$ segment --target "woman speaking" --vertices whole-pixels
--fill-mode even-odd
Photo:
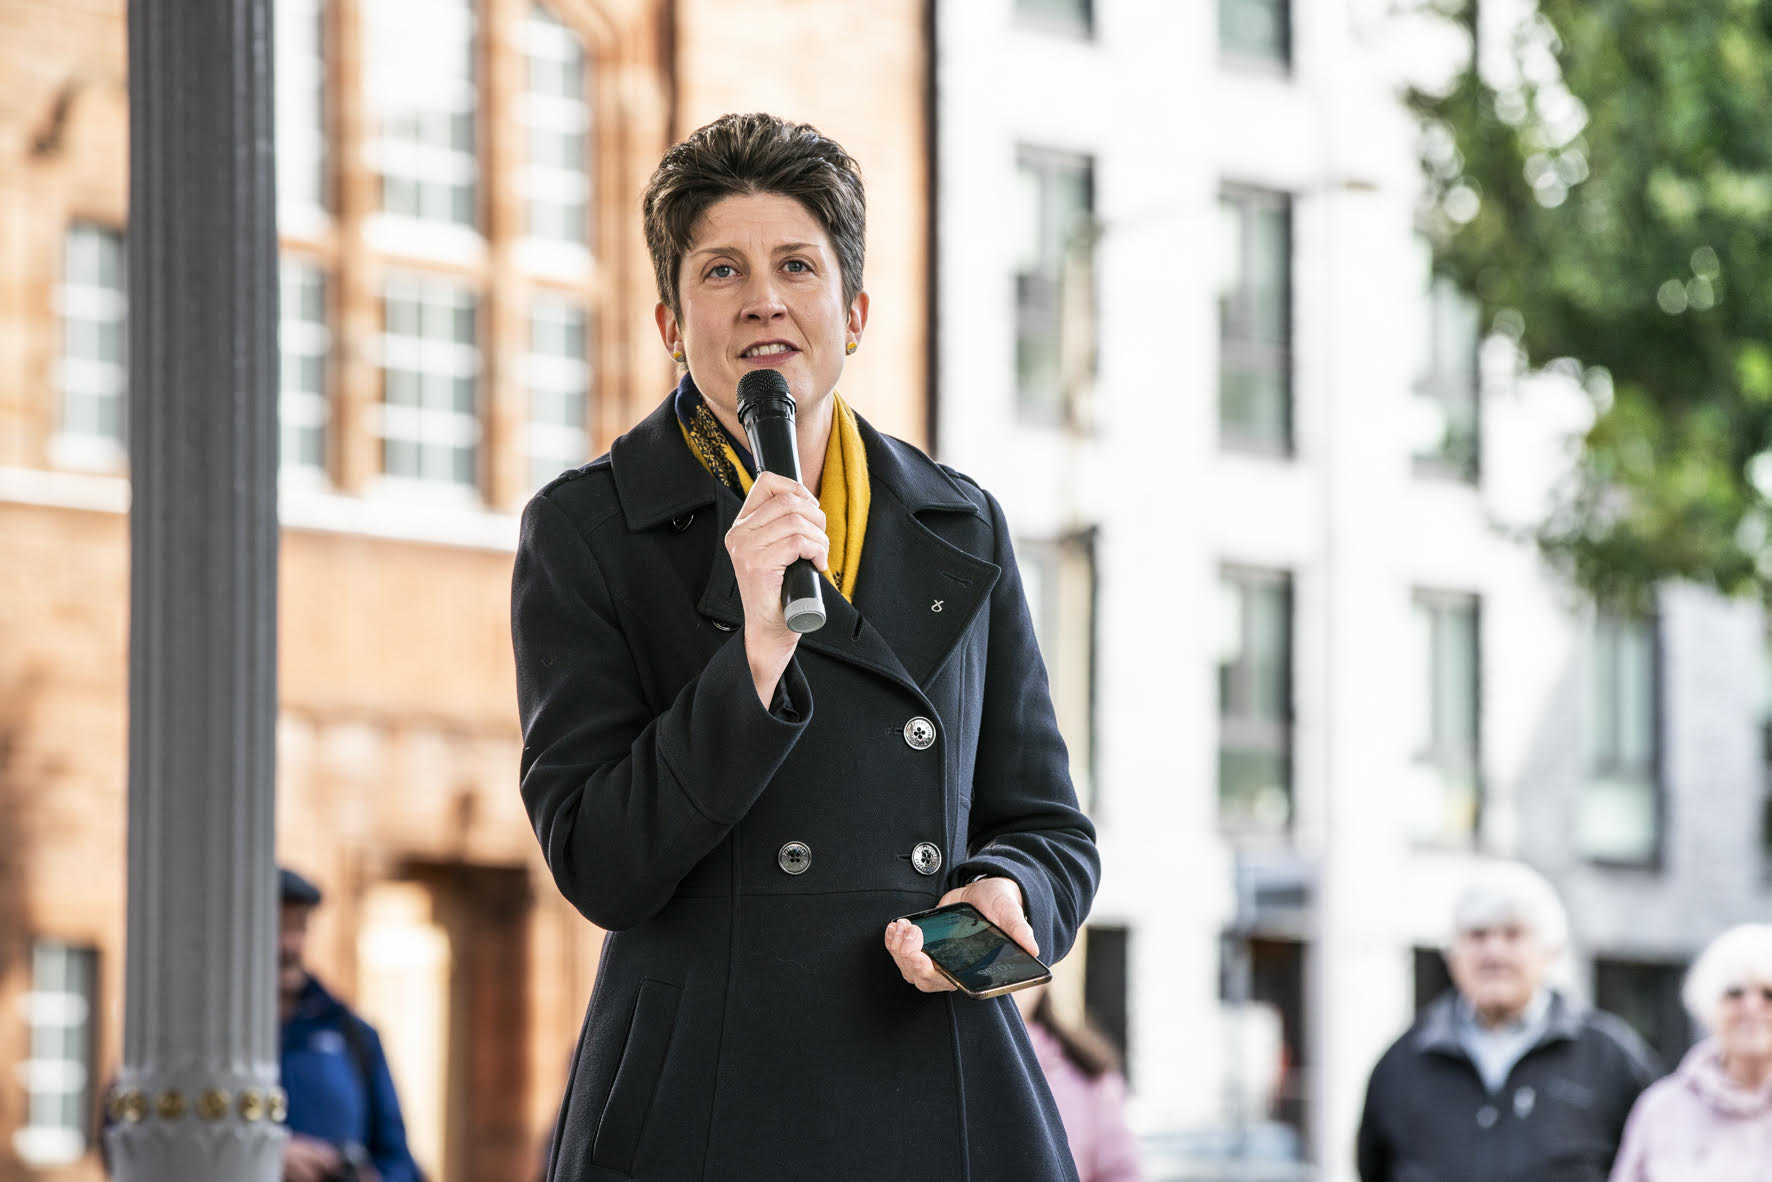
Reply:
[[[668,150],[643,195],[644,228],[659,287],[658,331],[683,372],[675,391],[604,456],[546,486],[525,509],[513,580],[513,631],[523,729],[522,795],[559,890],[608,935],[552,1149],[551,1180],[1075,1179],[1062,1127],[1012,999],[975,1000],[954,992],[923,952],[920,929],[895,918],[945,902],[969,901],[1029,951],[1053,961],[1067,952],[1089,907],[1100,868],[1091,824],[1078,808],[1004,519],[997,501],[971,481],[873,429],[838,394],[838,378],[865,331],[870,303],[862,285],[865,202],[859,169],[843,149],[811,127],[764,115],[723,116]],[[738,413],[739,380],[763,369],[780,374],[793,398],[801,482],[755,466]],[[787,627],[780,594],[785,569],[802,558],[822,573],[825,624],[803,635]]]

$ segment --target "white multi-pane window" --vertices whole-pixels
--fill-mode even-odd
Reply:
[[[74,1162],[86,1151],[93,1114],[91,1073],[93,1056],[92,1023],[96,983],[96,950],[40,940],[32,947],[31,990],[23,999],[23,1010],[28,1027],[28,1056],[18,1069],[26,1095],[24,1124],[14,1134],[14,1149],[28,1165],[45,1166]]]
[[[1287,573],[1239,568],[1222,571],[1219,588],[1219,806],[1221,826],[1239,832],[1283,833],[1290,828],[1292,817],[1293,644],[1291,579]]]
[[[1412,413],[1415,469],[1473,483],[1478,478],[1480,458],[1479,349],[1481,336],[1478,303],[1446,277],[1433,274],[1431,244],[1424,238],[1416,238],[1416,255],[1421,277],[1420,322],[1414,335],[1417,350]]]
[[[1475,837],[1481,804],[1479,770],[1480,691],[1479,600],[1473,595],[1431,591],[1416,591],[1413,605],[1412,638],[1421,690],[1408,698],[1414,716],[1415,746],[1410,811],[1410,834],[1420,842],[1467,845]]]
[[[1291,368],[1292,364],[1292,288],[1291,201],[1286,194],[1231,187],[1221,194],[1219,207],[1220,407],[1220,439],[1227,447],[1281,454],[1289,453],[1292,446]]]
[[[287,227],[317,220],[326,207],[325,73],[322,0],[278,0],[274,6],[276,46],[275,111],[279,219]]]
[[[326,314],[325,274],[311,263],[287,257],[281,259],[280,384],[280,459],[284,475],[299,473],[323,478],[326,467],[326,434],[328,418],[326,379],[330,337]]]
[[[443,280],[398,275],[387,282],[383,302],[384,324],[377,350],[384,380],[379,416],[384,475],[396,479],[475,488],[481,427],[478,410],[481,358],[477,343],[478,300],[475,293]]]
[[[1281,68],[1289,67],[1292,56],[1291,4],[1288,0],[1218,0],[1220,49],[1226,57],[1237,62],[1258,63]]]
[[[69,227],[64,243],[62,280],[56,291],[56,306],[63,336],[55,374],[60,398],[60,417],[54,446],[57,460],[74,466],[109,467],[120,462],[126,449],[127,330],[124,240],[122,233],[92,224],[77,223]]]
[[[523,45],[526,62],[526,86],[518,108],[519,120],[526,132],[527,154],[518,176],[518,188],[527,206],[526,234],[531,239],[584,246],[588,236],[590,185],[589,173],[591,108],[587,100],[587,63],[581,40],[543,5],[533,5],[523,28]]]
[[[587,317],[581,304],[557,297],[538,297],[531,303],[529,323],[529,349],[522,366],[530,404],[527,439],[531,487],[537,487],[588,459],[589,435],[587,430],[590,390]]]
[[[1651,864],[1659,857],[1661,825],[1659,712],[1659,658],[1655,617],[1601,611],[1595,617],[1591,668],[1590,776],[1580,803],[1578,837],[1582,852],[1598,861]]]
[[[1070,757],[1073,782],[1085,807],[1095,814],[1101,805],[1094,797],[1095,726],[1096,534],[1092,528],[1057,537],[1020,540],[1016,542],[1016,557],[1039,648],[1046,667],[1052,702]]]
[[[1085,387],[1095,368],[1094,290],[1093,271],[1095,232],[1093,162],[1089,157],[1024,147],[1018,151],[1014,213],[1016,326],[1015,369],[1020,413],[1030,420],[1059,423],[1075,420],[1077,408],[1071,402]]]
[[[365,4],[367,45],[364,75],[370,124],[369,163],[381,177],[382,212],[397,217],[474,228],[478,223],[478,201],[476,24],[471,0],[370,0]]]

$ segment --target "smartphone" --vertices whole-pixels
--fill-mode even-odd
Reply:
[[[970,997],[987,999],[1051,980],[1050,969],[1020,946],[969,903],[959,902],[902,917],[922,929],[925,951],[939,972]]]

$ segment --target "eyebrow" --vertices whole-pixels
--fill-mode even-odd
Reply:
[[[702,248],[691,251],[688,257],[715,254],[729,254],[742,256],[746,253],[742,249],[732,246],[716,245]],[[818,244],[810,242],[796,242],[783,244],[775,248],[773,253],[777,255],[799,251],[820,249]]]

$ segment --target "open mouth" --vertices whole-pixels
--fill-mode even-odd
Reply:
[[[797,351],[792,346],[782,342],[765,342],[752,346],[744,351],[741,355],[744,359],[771,359],[784,357]]]

